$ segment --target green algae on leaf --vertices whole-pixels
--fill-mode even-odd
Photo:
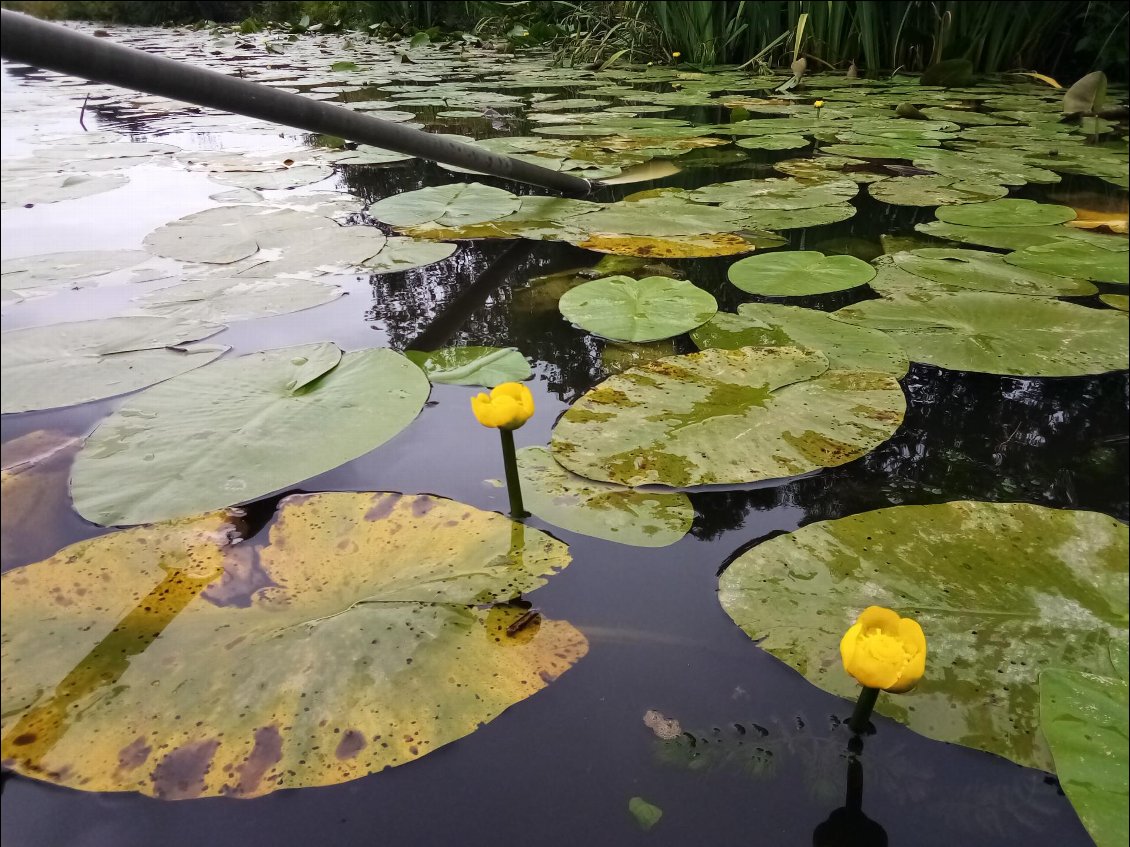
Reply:
[[[1125,676],[1118,678],[1072,670],[1050,669],[1040,673],[1040,726],[1053,756],[1058,782],[1098,847],[1119,847],[1126,844],[1130,835],[1130,795],[1127,776],[1130,759],[1127,746],[1130,735],[1130,694]]]
[[[746,292],[763,296],[779,297],[812,295],[844,290],[865,284],[876,274],[871,265],[851,256],[841,255],[826,256],[817,251],[776,251],[743,259],[728,267],[728,277],[731,283]]]
[[[517,348],[498,348],[478,346],[451,347],[429,352],[409,350],[405,352],[407,358],[422,369],[432,383],[494,387],[503,382],[521,381],[531,377],[531,370],[528,362]]]
[[[253,499],[325,472],[378,447],[407,426],[422,408],[431,387],[423,373],[404,357],[388,349],[377,348],[342,354],[334,344],[322,343],[273,350],[230,359],[130,399],[98,426],[78,455],[72,473],[71,486],[76,510],[90,521],[104,525],[137,524],[190,515]]]
[[[563,317],[583,329],[610,340],[637,342],[660,340],[684,333],[708,321],[717,312],[717,303],[712,295],[689,282],[668,277],[654,276],[637,279],[621,274],[593,280],[570,289],[560,297],[559,308]]]
[[[134,791],[167,800],[214,796],[255,797],[280,789],[337,784],[414,760],[473,731],[564,673],[588,651],[584,636],[567,623],[545,619],[508,634],[523,610],[508,601],[539,586],[570,561],[566,546],[531,528],[460,503],[427,495],[320,493],[284,499],[264,538],[240,541],[241,528],[217,513],[113,533],[71,546],[53,558],[3,574],[4,651],[2,748],[6,766],[24,775],[87,791]]]
[[[221,356],[228,348],[214,345],[182,346],[217,334],[224,326],[163,317],[131,316],[39,326],[4,332],[0,358],[2,410],[6,413],[70,406],[134,391],[201,367]]]
[[[838,642],[861,610],[873,604],[890,607],[919,621],[930,640],[927,673],[917,688],[905,696],[880,698],[877,710],[932,738],[987,750],[1027,766],[1050,769],[1051,761],[1038,729],[1039,674],[1044,669],[1067,666],[1083,670],[1108,667],[1107,642],[1127,630],[1127,527],[1106,515],[1021,504],[953,502],[941,504],[893,507],[809,525],[758,545],[735,560],[719,579],[719,599],[726,612],[760,646],[827,691],[854,699],[859,685],[841,670]]]
[[[585,394],[556,423],[551,444],[554,458],[568,469],[587,478],[629,485],[660,484],[677,487],[722,483],[739,483],[786,477],[843,464],[866,454],[892,436],[902,421],[907,402],[894,376],[873,371],[829,370],[827,357],[818,352],[789,347],[753,347],[734,350],[710,349],[689,355],[664,358],[612,376]]]
[[[688,496],[682,493],[639,491],[580,477],[561,467],[544,447],[527,447],[516,452],[525,506],[537,517],[562,529],[631,546],[657,548],[671,545],[683,538],[693,524],[694,510]]]
[[[891,299],[871,300],[835,311],[834,317],[888,333],[903,349],[911,360],[959,371],[973,371],[1020,376],[1074,376],[1126,369],[1128,362],[1127,322],[1123,312],[1093,309],[1049,298],[982,292],[955,293],[925,292],[918,294],[899,294]]]
[[[909,361],[899,345],[885,333],[843,322],[822,311],[791,306],[768,304],[741,304],[737,315],[720,312],[707,323],[691,332],[691,338],[700,349],[713,348],[737,349],[741,347],[790,346],[820,351],[828,358],[830,369],[879,371],[901,377],[909,369]]]

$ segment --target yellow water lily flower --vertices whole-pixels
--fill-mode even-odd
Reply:
[[[840,651],[845,670],[866,688],[880,689],[895,693],[903,693],[913,688],[924,674],[927,648],[925,636],[919,624],[910,618],[901,618],[893,610],[872,605],[863,611],[841,640]]]
[[[676,59],[677,59],[681,57],[681,52],[677,51],[676,51],[672,53],[672,57]]]
[[[813,104],[814,108],[819,109],[823,108],[824,104],[824,100],[816,100]]]
[[[528,388],[520,383],[508,382],[499,385],[492,389],[489,395],[481,393],[471,399],[472,411],[479,423],[485,426],[506,430],[513,430],[519,428],[534,414],[535,406],[532,395]]]

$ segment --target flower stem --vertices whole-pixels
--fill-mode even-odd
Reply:
[[[864,734],[869,726],[869,720],[880,692],[878,688],[863,687],[861,691],[853,712],[848,722],[849,728],[857,735]]]
[[[510,504],[510,511],[512,519],[519,520],[530,515],[524,510],[512,430],[500,429],[506,481]]]

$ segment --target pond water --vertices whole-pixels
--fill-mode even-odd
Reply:
[[[573,563],[526,598],[548,619],[568,621],[588,639],[588,653],[560,678],[461,739],[412,762],[336,785],[281,791],[251,799],[213,797],[171,803],[132,793],[86,792],[4,772],[2,830],[4,845],[449,844],[746,844],[1083,845],[1092,843],[1053,775],[983,752],[926,738],[883,716],[862,757],[866,824],[829,816],[845,803],[849,701],[825,692],[751,641],[717,601],[718,575],[752,545],[806,525],[891,506],[966,500],[1027,503],[1128,517],[1127,371],[1042,379],[962,371],[915,363],[900,381],[908,402],[905,419],[892,438],[857,460],[800,477],[691,489],[694,522],[683,539],[660,549],[626,546],[562,529],[534,516],[527,523],[568,544]],[[519,447],[547,445],[559,415],[611,373],[604,340],[563,320],[540,277],[596,265],[602,255],[561,241],[475,239],[442,261],[402,273],[326,275],[346,295],[306,311],[236,322],[208,341],[232,347],[227,356],[327,340],[348,351],[386,345],[397,351],[473,345],[518,348],[532,364],[536,415],[514,435]],[[171,144],[183,151],[266,153],[317,144],[325,139],[7,64],[3,65],[4,165],[38,150],[78,143],[80,108],[88,133],[118,132],[129,142]],[[251,531],[267,534],[274,506],[285,493],[329,491],[428,493],[506,514],[497,438],[468,414],[472,387],[436,384],[418,418],[378,449],[247,507]],[[348,101],[389,100],[391,84],[416,85],[427,98],[437,84],[490,79],[489,61],[505,69],[512,57],[483,58],[440,79],[446,56],[435,50],[398,65],[392,47],[310,39],[272,54],[204,33],[114,29],[114,39]],[[178,161],[157,155],[130,164],[123,187],[74,199],[3,210],[3,259],[69,251],[140,249],[145,235],[180,217],[224,204],[213,196],[230,189]],[[885,204],[861,191],[847,221],[782,231],[789,248],[872,259],[895,250],[944,245],[914,230],[934,218],[934,207]],[[119,268],[89,285],[4,302],[3,330],[120,315],[136,310],[135,298],[170,284],[159,261],[149,280]],[[358,198],[338,219],[393,231],[363,211],[382,198],[463,179],[440,166],[409,160],[380,166],[336,165],[331,176],[303,187],[260,190],[262,204],[283,204],[317,191]],[[21,519],[19,538],[5,542],[5,571],[50,557],[65,545],[109,533],[71,509],[64,474]],[[601,203],[659,186],[689,189],[735,180],[784,176],[772,165],[813,151],[727,148],[741,152],[729,164],[688,167],[664,180],[601,189]],[[448,93],[458,111],[495,110],[486,116],[439,117],[445,106],[406,106],[426,128],[480,138],[532,133],[524,100],[463,101]],[[522,59],[496,89],[517,97],[591,98],[593,88],[631,82],[610,73],[555,79],[545,59]],[[3,415],[3,443],[43,429],[84,437],[124,401],[115,397],[79,405]],[[1125,214],[1126,190],[1087,174],[1065,174],[1058,184],[1013,186],[1009,196]],[[727,311],[760,299],[727,282],[735,256],[656,260],[651,272],[691,280]],[[830,312],[880,295],[864,286],[826,294],[771,300]],[[687,101],[661,114],[696,124],[725,123],[728,109]],[[627,809],[640,796],[664,812],[658,824],[644,832]],[[679,723],[684,734],[663,740],[644,721],[650,710]],[[342,54],[381,69],[377,85],[366,72],[328,72]],[[529,197],[541,191],[478,176],[477,181]],[[660,93],[680,90],[663,77],[639,88]],[[689,354],[697,347],[683,334],[666,351]],[[517,85],[541,61],[546,79]],[[1107,308],[1092,295],[1071,300],[1097,310]],[[848,827],[832,841],[829,826]],[[330,669],[344,657],[324,655]]]

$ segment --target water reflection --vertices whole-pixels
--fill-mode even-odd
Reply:
[[[812,839],[813,847],[886,847],[888,840],[886,832],[883,827],[866,816],[862,810],[863,788],[863,766],[862,761],[863,741],[858,735],[849,742],[845,804],[831,813],[827,819],[815,828]]]

